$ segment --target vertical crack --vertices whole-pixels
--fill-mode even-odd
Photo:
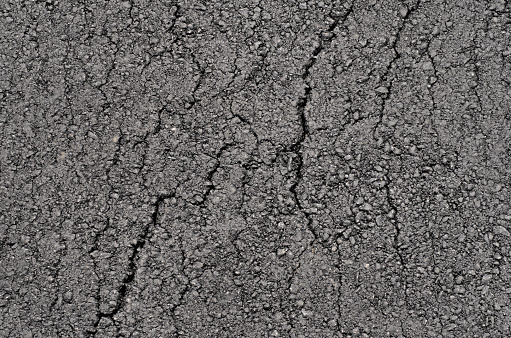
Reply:
[[[319,46],[314,49],[311,56],[304,66],[304,70],[301,77],[305,84],[305,90],[304,95],[298,98],[297,103],[297,113],[299,118],[301,131],[296,141],[288,147],[287,152],[294,153],[297,159],[297,167],[295,170],[295,180],[289,190],[297,207],[304,215],[307,221],[307,226],[309,230],[313,235],[314,239],[311,245],[319,241],[319,236],[316,230],[313,226],[313,221],[311,215],[303,206],[296,190],[303,177],[303,165],[304,165],[302,149],[303,149],[303,143],[310,132],[306,116],[305,111],[311,99],[312,87],[308,79],[310,75],[310,70],[316,63],[319,55],[333,40],[337,36],[334,32],[339,25],[344,23],[353,10],[352,4],[343,15],[336,15],[333,22],[329,26],[327,30],[322,32],[319,36],[320,40]],[[305,248],[300,255],[305,251]],[[325,38],[322,36],[328,36]]]
[[[178,1],[173,5],[176,9],[173,15],[173,19],[168,28],[164,30],[164,34],[170,34],[174,29],[177,22],[183,15],[181,12],[182,9]],[[140,74],[143,74],[146,69],[152,62],[155,57],[161,57],[165,54],[170,53],[172,49],[165,48],[158,52],[154,53],[148,52],[149,57],[140,70]],[[176,37],[176,39],[172,39],[168,44],[172,44],[177,41],[179,37]]]
[[[110,44],[114,45],[115,47],[112,54],[112,63],[105,72],[105,76],[103,81],[98,85],[96,87],[104,98],[105,102],[101,104],[101,108],[104,112],[112,104],[108,102],[108,96],[103,87],[109,83],[112,73],[115,69],[117,65],[117,60],[120,49],[118,43],[114,42],[108,34],[103,35],[109,40]]]
[[[392,224],[393,222],[395,230],[393,240],[393,247],[397,253],[401,266],[404,267],[405,265],[405,259],[402,252],[401,253],[399,242],[399,238],[401,234],[401,228],[397,221],[397,214],[398,210],[392,199],[389,185],[390,181],[388,174],[384,176],[385,184],[383,187],[385,194],[386,201],[389,206],[390,210],[387,216],[391,219]]]
[[[196,63],[199,67],[199,77],[193,89],[185,108],[188,110],[192,109],[199,100],[195,97],[197,91],[202,83],[205,73],[205,68],[200,68],[200,66],[197,61]]]
[[[471,59],[473,63],[474,67],[474,74],[476,83],[473,87],[472,89],[477,100],[481,115],[483,113],[483,109],[481,97],[479,93],[478,88],[480,84],[480,63],[479,63],[476,51],[476,47],[475,45],[472,51]]]
[[[161,204],[170,198],[174,197],[175,193],[170,194],[163,194],[156,197],[155,201],[152,205],[153,211],[151,215],[151,219],[145,226],[142,232],[136,242],[132,247],[131,253],[128,259],[128,269],[127,273],[123,279],[121,285],[117,291],[118,293],[115,307],[110,312],[103,312],[99,310],[96,316],[96,320],[93,325],[95,330],[92,333],[94,337],[97,332],[97,328],[102,318],[110,318],[114,324],[116,323],[115,316],[124,306],[129,285],[134,281],[137,271],[137,265],[139,254],[151,237],[151,229],[157,225]]]
[[[126,137],[121,129],[123,128],[119,128],[119,135],[116,141],[117,146],[116,147],[113,157],[108,161],[111,162],[111,163],[106,170],[106,173],[107,183],[110,187],[112,191],[113,189],[112,184],[110,183],[112,179],[111,178],[111,172],[116,165],[120,162],[120,156],[122,148],[122,147],[126,142],[127,144]]]
[[[401,34],[405,27],[406,23],[409,19],[412,13],[416,11],[420,5],[422,1],[418,0],[414,6],[409,9],[403,17],[402,22],[395,35],[390,47],[394,51],[394,56],[386,68],[381,77],[382,82],[387,82],[390,73],[392,68],[397,61],[401,58],[401,54],[396,47],[400,40]],[[380,106],[378,118],[377,122],[373,128],[372,134],[374,140],[378,141],[376,134],[377,130],[381,125],[383,121],[384,112],[388,101],[390,98],[393,89],[394,79],[390,79],[387,90],[386,92],[382,93],[382,102]]]
[[[203,194],[199,199],[198,202],[192,202],[192,204],[197,205],[201,207],[205,207],[205,203],[210,195],[216,188],[212,181],[215,174],[217,172],[221,165],[220,159],[225,151],[236,143],[225,143],[219,150],[215,155],[215,160],[216,160],[215,164],[211,170],[207,173],[206,178],[206,190]]]
[[[311,214],[304,208],[298,195],[297,188],[303,177],[303,169],[304,163],[302,150],[305,139],[310,135],[310,131],[305,111],[311,99],[312,87],[309,81],[311,68],[316,64],[319,55],[337,36],[334,32],[339,25],[344,23],[353,10],[353,4],[343,13],[345,14],[332,16],[334,20],[327,29],[319,34],[320,43],[313,51],[311,56],[306,63],[301,78],[305,84],[305,88],[304,95],[298,98],[296,106],[299,119],[301,132],[295,142],[288,146],[283,152],[295,154],[297,161],[297,166],[295,170],[295,179],[289,190],[298,209],[305,217],[308,229],[313,236],[313,241],[303,248],[297,256],[298,264],[293,267],[290,275],[287,280],[287,285],[291,288],[292,282],[301,266],[301,259],[303,255],[309,247],[313,247],[315,243],[320,243],[320,237],[313,225],[313,220]],[[294,327],[292,319],[289,319],[290,325]]]
[[[66,255],[68,251],[68,247],[67,247],[65,239],[61,236],[60,236],[59,240],[60,246],[54,251],[57,256],[56,262],[51,265],[53,265],[51,269],[52,270],[51,274],[50,274],[56,286],[56,289],[59,290],[61,289],[61,284],[59,281],[59,277],[62,267],[62,257]],[[62,299],[61,295],[59,294],[54,297],[49,307],[49,312],[52,313],[57,305]],[[60,227],[62,227],[64,222],[60,222]]]
[[[437,104],[435,98],[433,89],[434,85],[438,82],[438,75],[437,66],[433,57],[430,50],[430,46],[432,42],[432,38],[431,40],[428,40],[426,48],[426,54],[428,58],[432,65],[433,71],[433,77],[429,79],[428,91],[432,100],[433,112],[437,110]]]
[[[135,149],[138,145],[143,144],[144,150],[142,154],[142,158],[140,166],[136,167],[140,173],[144,168],[146,164],[147,152],[149,147],[148,138],[151,136],[155,136],[161,131],[162,127],[162,116],[164,112],[168,109],[168,104],[163,104],[161,108],[157,112],[157,117],[156,126],[151,130],[146,132],[144,136],[133,144],[132,149]],[[146,186],[146,179],[147,178],[143,177],[144,181],[144,186]]]
[[[399,239],[401,236],[401,227],[399,222],[397,218],[398,208],[391,197],[390,184],[391,181],[388,174],[384,175],[385,184],[383,187],[385,194],[385,198],[390,208],[390,210],[387,216],[390,220],[390,223],[392,223],[395,231],[394,232],[392,242],[392,247],[398,256],[400,268],[402,272],[402,279],[405,304],[409,307],[408,290],[406,275],[407,268],[406,265],[406,260],[400,245]]]
[[[422,1],[418,0],[415,5],[408,9],[404,15],[401,23],[390,46],[394,53],[394,56],[386,68],[381,78],[384,83],[388,81],[388,86],[386,91],[382,93],[382,102],[379,111],[378,119],[372,131],[373,140],[374,140],[379,144],[383,143],[381,138],[377,136],[377,131],[382,124],[386,106],[391,96],[395,79],[389,79],[392,69],[396,63],[402,56],[397,47],[406,24],[412,14],[419,8]],[[406,261],[399,242],[399,238],[401,237],[401,228],[397,218],[398,208],[392,199],[390,188],[390,178],[387,173],[384,177],[385,183],[383,187],[386,201],[389,206],[390,210],[387,215],[394,228],[394,232],[392,240],[392,247],[398,256],[400,268],[402,272],[402,279],[405,302],[408,306],[409,301],[407,293],[406,270]]]
[[[176,310],[184,304],[185,304],[185,295],[189,292],[191,283],[191,279],[187,275],[185,271],[186,267],[185,263],[186,261],[186,255],[184,250],[181,246],[179,248],[181,255],[181,265],[182,273],[186,280],[184,287],[181,291],[178,291],[178,296],[176,301],[172,305],[170,310],[171,316],[175,324],[175,328],[177,332],[180,329],[177,327],[178,321],[176,318]]]

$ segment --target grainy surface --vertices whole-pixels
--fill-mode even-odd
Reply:
[[[389,0],[347,1],[235,0],[111,1],[1,0],[0,14],[0,337],[511,337],[510,276],[511,176],[511,2],[502,0]]]

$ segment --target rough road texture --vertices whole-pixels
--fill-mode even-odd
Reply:
[[[0,337],[511,337],[511,2],[502,0],[369,0],[365,1],[217,0],[112,0],[1,0],[0,5]]]

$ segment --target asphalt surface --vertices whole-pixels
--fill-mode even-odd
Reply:
[[[295,1],[247,0],[108,1],[6,0],[0,2],[0,237],[0,337],[511,337],[511,107],[511,5],[510,1],[441,0]]]

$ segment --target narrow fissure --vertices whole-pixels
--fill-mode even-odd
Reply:
[[[147,223],[137,241],[132,247],[132,251],[128,259],[128,271],[122,282],[122,283],[118,290],[118,295],[115,307],[109,312],[99,312],[97,315],[96,321],[93,328],[97,328],[102,318],[110,318],[114,324],[116,323],[114,316],[123,308],[129,285],[133,282],[136,276],[138,256],[140,252],[150,238],[151,233],[150,230],[157,225],[161,204],[168,199],[174,197],[174,193],[171,194],[166,194],[158,196],[156,200],[153,204],[153,212],[151,215],[151,221]]]
[[[304,215],[307,221],[307,227],[314,237],[313,244],[319,241],[319,235],[316,230],[312,225],[313,221],[310,213],[306,211],[301,202],[297,192],[297,188],[303,177],[303,168],[304,164],[302,151],[303,143],[310,132],[305,111],[311,99],[312,91],[312,87],[308,81],[311,69],[315,64],[319,55],[333,40],[337,36],[334,32],[339,25],[344,23],[353,10],[351,5],[343,15],[336,16],[333,23],[329,26],[327,30],[323,32],[319,35],[320,41],[320,45],[313,50],[312,55],[306,63],[301,77],[305,84],[304,95],[297,100],[297,112],[299,117],[301,132],[295,142],[288,147],[288,151],[294,153],[297,159],[297,167],[295,171],[295,180],[289,190],[293,196],[294,201],[297,207]],[[323,39],[322,37],[324,33],[328,33],[329,38]]]

